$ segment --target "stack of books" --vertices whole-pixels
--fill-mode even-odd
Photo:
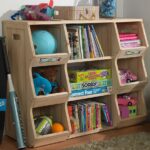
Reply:
[[[110,113],[107,104],[94,101],[80,101],[82,102],[70,103],[68,105],[68,109],[71,125],[72,129],[72,133],[86,132],[89,131],[93,130],[97,128],[102,128],[102,123],[106,124],[104,125],[112,126],[112,123]]]
[[[126,48],[131,48],[140,47],[141,45],[141,41],[136,33],[120,33],[119,35],[121,47]]]
[[[69,39],[70,46],[71,50],[71,54],[70,59],[72,60],[79,59],[92,58],[103,57],[104,55],[103,51],[98,38],[93,25],[71,25],[73,26],[68,26],[67,28]]]

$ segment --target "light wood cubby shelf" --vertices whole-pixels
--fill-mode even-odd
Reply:
[[[148,47],[148,43],[144,28],[143,21],[142,19],[102,19],[98,20],[70,20],[48,21],[3,21],[3,34],[6,38],[6,42],[14,85],[19,99],[23,121],[23,125],[28,147],[36,147],[62,141],[72,138],[86,135],[116,128],[125,127],[140,123],[146,119],[146,108],[143,95],[143,89],[148,81],[148,78],[144,63],[144,54]],[[72,134],[70,121],[67,107],[68,103],[75,101],[86,100],[86,99],[102,101],[106,102],[108,105],[110,110],[112,121],[112,126],[109,126],[81,133]],[[76,67],[79,68],[85,66],[105,68],[110,68],[112,73],[112,91],[106,93],[91,95],[76,97],[70,97],[71,90],[69,81],[68,68],[72,68]],[[68,25],[84,25],[87,24],[93,24],[104,53],[104,57],[85,59],[70,60],[71,50],[68,37],[67,28]],[[57,67],[59,72],[57,77],[60,82],[60,84],[64,86],[66,90],[65,92],[56,93],[43,96],[36,96],[33,82],[32,71],[38,67]],[[57,53],[46,55],[36,55],[34,49],[32,38],[32,31],[37,30],[38,29],[42,29],[53,33],[57,41]],[[39,115],[46,115],[47,113],[53,115],[54,120],[61,122],[65,128],[64,132],[58,133],[54,133],[42,136],[35,133],[34,116]],[[138,100],[138,111],[137,116],[133,118],[121,119],[117,100],[117,96],[124,93],[132,93],[136,95]],[[122,48],[120,43],[119,34],[121,30],[131,29],[137,34],[142,42],[141,47],[129,48]],[[119,69],[129,69],[133,71],[133,73],[137,75],[138,81],[121,85],[119,74]],[[10,110],[7,110],[6,134],[12,137],[15,137],[13,124],[12,122]]]

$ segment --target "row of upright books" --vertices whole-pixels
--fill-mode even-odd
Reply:
[[[102,125],[103,123],[108,126],[112,126],[112,122],[108,106],[107,105],[107,104],[94,101],[88,101],[86,100],[84,101],[72,103],[69,103],[68,106],[68,111],[70,119],[72,129],[72,133],[76,133],[85,132],[93,130],[97,128],[102,128]]]
[[[93,25],[71,25],[67,27],[67,28],[69,39],[70,46],[71,50],[71,60],[78,59],[92,58],[103,57],[104,55],[101,45],[98,38],[95,30]]]

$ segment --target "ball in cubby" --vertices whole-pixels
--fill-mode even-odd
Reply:
[[[63,132],[64,131],[64,127],[61,123],[55,122],[52,126],[52,133]]]
[[[35,129],[37,134],[41,135],[45,135],[51,133],[52,121],[52,119],[50,117],[46,116],[39,116],[41,117],[37,117],[34,119]]]
[[[56,53],[57,45],[55,37],[49,32],[45,30],[36,30],[32,32],[32,38],[35,50],[35,53],[38,54],[51,54]]]

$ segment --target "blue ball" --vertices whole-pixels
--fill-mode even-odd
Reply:
[[[35,53],[38,54],[51,54],[56,53],[56,51],[57,45],[56,40],[53,35],[49,32],[45,30],[35,30],[37,31],[33,31],[32,34],[32,38],[35,50]]]

